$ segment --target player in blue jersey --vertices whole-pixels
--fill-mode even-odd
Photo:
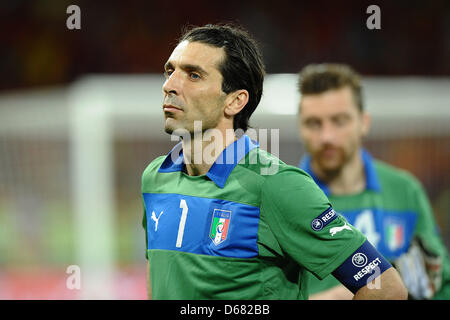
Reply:
[[[345,216],[348,221],[364,233],[370,242],[398,268],[412,299],[450,299],[450,271],[447,251],[437,232],[437,227],[428,199],[419,181],[409,173],[372,158],[369,152],[362,147],[362,138],[369,132],[370,118],[363,108],[362,91],[359,77],[349,66],[334,64],[307,65],[300,73],[299,89],[301,94],[299,113],[300,134],[308,153],[302,160],[299,167],[308,172],[325,193],[336,210]],[[343,299],[352,297],[352,293],[330,276],[321,281],[312,276],[309,284],[313,299]]]

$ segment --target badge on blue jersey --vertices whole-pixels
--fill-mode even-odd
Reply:
[[[221,243],[227,239],[228,232],[231,215],[231,211],[219,209],[214,209],[210,232],[210,237],[214,244],[217,245]]]
[[[337,214],[331,206],[329,208],[322,213],[316,218],[312,220],[311,225],[312,229],[315,231],[319,231],[321,230],[327,225],[335,219],[336,219],[338,215]]]
[[[385,257],[389,260],[393,260],[397,258],[408,250],[411,241],[413,237],[417,222],[417,213],[408,211],[397,211],[378,208],[365,208],[349,211],[339,211],[346,219],[349,223],[362,232],[376,249]]]
[[[384,222],[385,234],[385,242],[390,251],[394,252],[400,249],[404,246],[405,242],[405,222],[399,219],[394,219],[390,217],[387,217]]]
[[[259,207],[257,207],[226,200],[198,197],[179,194],[149,193],[143,193],[145,207],[147,218],[147,250],[166,250],[179,251],[197,254],[235,258],[252,258],[258,256],[258,247],[257,242],[260,213]]]

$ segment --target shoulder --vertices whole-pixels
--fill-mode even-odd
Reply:
[[[143,183],[145,179],[150,177],[158,172],[158,170],[163,162],[166,156],[164,155],[156,158],[147,166],[143,172],[142,177],[142,179]]]
[[[239,163],[238,170],[246,170],[246,173],[253,178],[260,180],[262,185],[267,188],[282,188],[295,186],[297,187],[309,185],[311,183],[315,184],[311,177],[303,170],[285,163],[274,155],[260,148],[255,148],[249,152],[243,160]]]
[[[310,175],[303,170],[287,164],[283,162],[273,155],[261,149],[260,154],[261,162],[266,165],[257,168],[261,171],[257,173],[264,179],[261,185],[261,195],[264,203],[272,202],[277,203],[279,207],[285,208],[291,204],[297,206],[310,203],[328,203],[328,200],[323,192],[314,181]]]
[[[422,184],[414,175],[407,171],[403,169],[395,167],[380,160],[375,160],[375,167],[379,178],[383,188],[391,188],[396,189],[400,188],[404,190],[418,190],[422,189]]]

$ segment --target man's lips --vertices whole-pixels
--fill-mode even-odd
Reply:
[[[184,111],[180,108],[172,105],[165,104],[164,103],[163,108],[164,112],[169,112]]]
[[[338,149],[334,148],[329,148],[321,150],[320,154],[321,153],[323,155],[329,155],[336,154],[338,151]]]
[[[340,150],[339,148],[335,148],[331,147],[329,148],[325,148],[319,151],[317,154],[320,158],[327,159],[333,158],[340,154]]]

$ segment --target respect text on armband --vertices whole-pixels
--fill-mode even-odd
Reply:
[[[376,259],[369,263],[365,266],[352,277],[357,281],[358,281],[368,274],[371,274],[373,270],[375,270],[381,262],[380,258],[377,257]]]

